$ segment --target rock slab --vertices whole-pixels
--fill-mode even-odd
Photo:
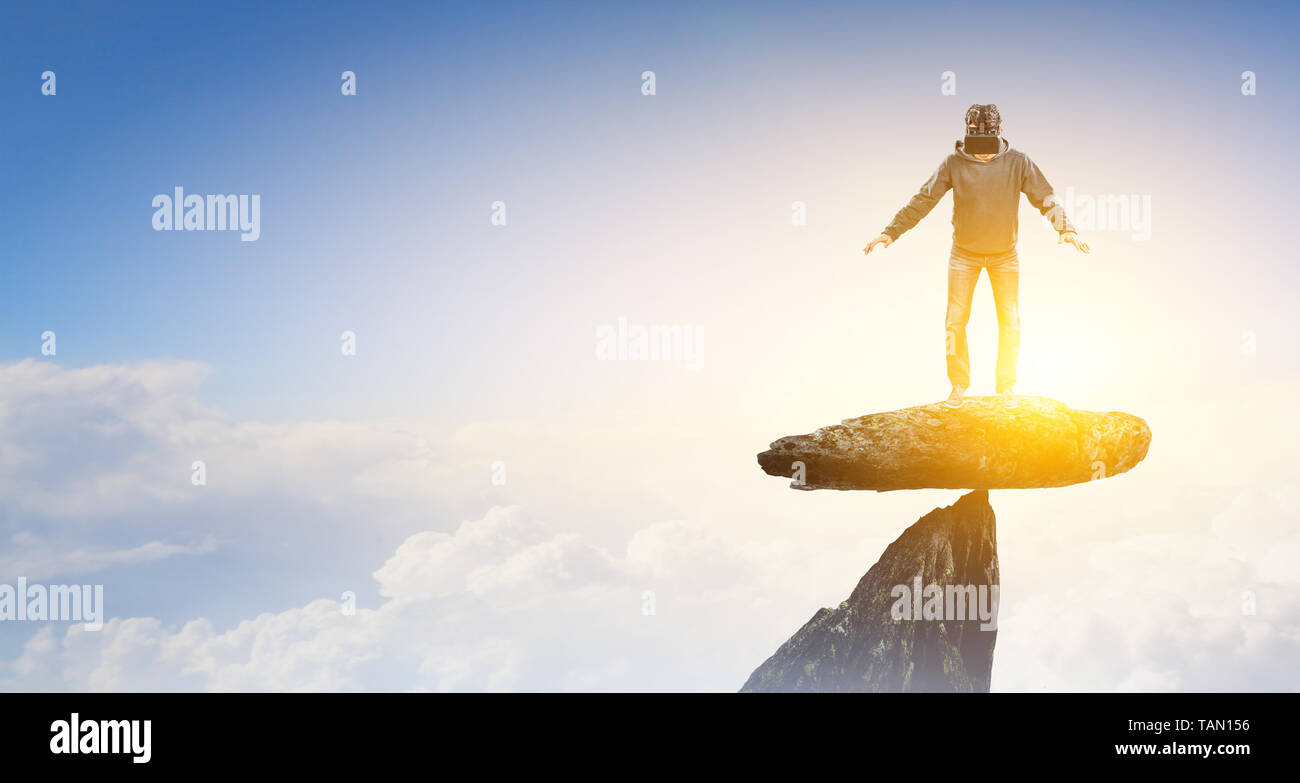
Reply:
[[[782,437],[757,456],[759,464],[770,475],[793,478],[792,488],[882,491],[929,488],[952,489],[998,489],[1060,487],[1125,473],[1146,457],[1152,434],[1144,419],[1127,413],[1078,411],[1050,398],[1025,396],[1017,409],[1007,411],[996,397],[970,397],[957,409],[938,403],[857,417],[809,434]]]
[[[982,620],[894,619],[895,588],[900,585],[914,586],[919,575],[922,585],[991,587],[999,585],[995,516],[986,491],[975,491],[962,496],[954,505],[932,511],[904,531],[863,576],[847,600],[834,609],[822,608],[750,676],[740,692],[988,692],[996,634],[996,609],[991,614],[993,628],[981,631]]]

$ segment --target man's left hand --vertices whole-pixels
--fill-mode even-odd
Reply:
[[[1090,250],[1089,245],[1078,237],[1077,233],[1071,231],[1059,233],[1058,244],[1069,243],[1075,246],[1077,250],[1085,254],[1089,254]]]

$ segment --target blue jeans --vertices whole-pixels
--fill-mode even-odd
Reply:
[[[970,386],[970,366],[966,330],[974,291],[982,269],[987,269],[998,317],[999,341],[996,370],[997,392],[1014,387],[1020,339],[1020,325],[1018,307],[1018,257],[1015,251],[996,255],[976,255],[954,248],[950,257],[948,280],[948,301],[946,317],[946,345],[948,378],[953,385],[965,388]]]

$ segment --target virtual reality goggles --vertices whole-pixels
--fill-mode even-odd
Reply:
[[[963,150],[969,154],[995,154],[1001,151],[1000,129],[1001,121],[1000,115],[995,104],[980,105],[975,103],[967,111],[965,119],[966,133],[963,143]]]

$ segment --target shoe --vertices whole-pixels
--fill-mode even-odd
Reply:
[[[955,408],[961,407],[963,403],[963,397],[965,390],[963,387],[953,386],[950,395],[945,402],[948,407]]]
[[[1000,395],[1003,407],[1008,410],[1013,410],[1018,408],[1018,400],[1013,390],[1011,389],[1007,389],[1000,392]]]

